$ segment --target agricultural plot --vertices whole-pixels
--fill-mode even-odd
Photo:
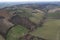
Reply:
[[[0,34],[0,40],[4,40],[4,39]]]
[[[31,34],[45,38],[48,40],[60,40],[60,20],[56,19],[48,19],[47,22],[44,23],[43,27],[37,29],[35,32],[31,33]]]
[[[29,18],[32,22],[37,23],[41,20],[44,15],[43,13],[34,13],[36,14],[31,14],[34,16]]]
[[[14,27],[8,32],[6,40],[18,40],[19,38],[20,37],[21,37],[26,34],[28,30],[25,28],[19,25],[17,25]]]
[[[53,12],[55,13],[50,13],[48,14],[48,18],[56,19],[60,19],[60,12]]]

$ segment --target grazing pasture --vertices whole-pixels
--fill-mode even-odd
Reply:
[[[60,19],[48,19],[47,22],[44,23],[43,27],[39,28],[30,34],[36,35],[34,36],[39,36],[47,39],[48,40],[60,40]]]

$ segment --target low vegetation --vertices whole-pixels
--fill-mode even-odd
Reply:
[[[48,14],[48,18],[59,19],[60,19],[60,12],[53,12],[55,13],[50,13]]]
[[[8,33],[7,35],[7,39],[5,40],[18,40],[18,38],[23,36],[29,31],[27,29],[19,25],[17,25],[11,29]]]
[[[57,40],[57,37],[58,37],[59,40],[60,40],[60,20],[59,19],[48,19],[47,22],[44,23],[43,27],[37,29],[38,29],[31,33],[32,35],[39,36],[39,37],[46,38],[47,40]],[[56,36],[59,35],[59,36]],[[57,33],[58,33],[58,34]]]

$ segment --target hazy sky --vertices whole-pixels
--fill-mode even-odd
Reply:
[[[0,0],[0,2],[35,2],[33,1],[38,2],[51,2],[56,1],[60,1],[60,0]]]

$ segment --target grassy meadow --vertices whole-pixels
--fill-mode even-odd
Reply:
[[[26,34],[28,30],[25,28],[19,25],[17,25],[9,31],[7,35],[7,39],[5,40],[18,40],[19,37],[21,37]]]
[[[45,38],[48,40],[55,40],[59,39],[60,40],[60,20],[56,19],[49,19],[44,23],[43,27],[39,28],[33,32],[31,34]],[[58,37],[58,35],[59,35],[59,36]]]

